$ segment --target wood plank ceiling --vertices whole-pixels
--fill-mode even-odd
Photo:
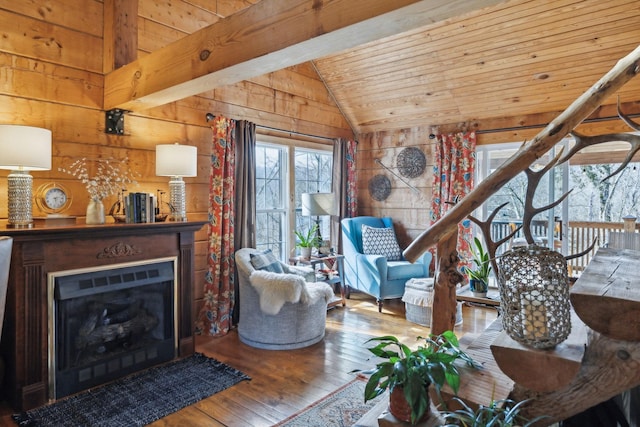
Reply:
[[[515,0],[414,31],[390,37],[335,55],[314,61],[317,70],[357,134],[418,126],[482,122],[497,118],[516,117],[562,111],[601,77],[621,58],[633,50],[640,42],[640,3],[636,0],[553,0]],[[640,101],[640,78],[626,84],[618,93],[622,103]],[[604,104],[615,104],[617,97],[611,97]]]
[[[636,0],[511,0],[477,10],[470,6],[467,13],[403,33],[391,36],[311,61],[356,134],[426,126],[456,126],[460,124],[481,130],[536,125],[547,123],[602,77],[620,59],[640,44],[640,2]],[[228,0],[212,2],[205,0],[182,0],[222,18],[257,5],[261,0]],[[640,79],[633,79],[616,94],[630,113],[640,113]],[[616,104],[616,95],[605,101],[602,114],[609,116],[616,110],[606,107]],[[194,22],[193,33],[212,23],[201,17]],[[161,10],[164,6],[145,0],[140,8],[153,4]]]

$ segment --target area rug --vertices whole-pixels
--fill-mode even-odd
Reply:
[[[13,419],[21,426],[55,426],[118,427],[143,426],[168,415],[234,385],[243,380],[250,380],[248,376],[239,371],[212,358],[197,353],[186,358],[148,369],[100,387],[88,390],[53,403],[24,413],[13,415]]]
[[[380,399],[385,398],[385,394],[365,403],[364,402],[364,391],[366,380],[362,378],[358,377],[299,412],[291,416],[274,426],[281,427],[350,427],[376,405]]]

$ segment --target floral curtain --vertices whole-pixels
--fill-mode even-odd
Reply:
[[[213,137],[211,145],[211,161],[209,207],[208,246],[208,269],[205,277],[204,292],[204,305],[199,314],[196,326],[196,333],[212,335],[222,335],[227,333],[232,325],[232,314],[234,298],[234,273],[235,265],[233,257],[234,249],[234,227],[235,185],[234,181],[235,161],[235,142],[234,133],[236,121],[218,116],[212,122]]]
[[[431,225],[439,219],[453,206],[450,202],[454,202],[462,198],[472,190],[474,185],[473,181],[476,158],[476,132],[460,132],[453,134],[445,134],[436,135],[436,148],[435,152],[432,194]],[[458,225],[458,241],[457,250],[461,259],[460,266],[467,265],[471,257],[470,244],[472,240],[471,220],[465,219]]]

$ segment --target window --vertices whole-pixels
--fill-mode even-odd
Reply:
[[[287,249],[287,238],[285,234],[287,213],[287,161],[288,151],[287,147],[262,144],[257,144],[256,149],[256,231],[257,249],[271,249],[276,257],[283,259]]]
[[[477,217],[484,219],[503,203],[508,203],[499,212],[493,221],[491,227],[492,239],[496,241],[510,233],[513,228],[522,224],[528,180],[525,173],[521,172],[502,187],[487,200],[480,209],[483,211]],[[561,236],[566,235],[566,229],[561,229],[567,225],[568,206],[566,200],[554,208],[542,212],[534,217],[532,224],[532,233],[539,242],[554,242],[554,249],[561,249],[560,245],[566,245]],[[552,203],[568,190],[568,162],[554,167],[541,178],[533,196],[533,208],[540,208]],[[499,144],[478,147],[478,154],[477,183],[494,171],[519,150],[521,144]],[[538,160],[530,168],[535,171],[540,169],[548,163],[568,141],[564,140]],[[498,255],[509,247],[506,243],[497,250]],[[522,239],[523,234],[520,230],[514,237]],[[551,183],[549,176],[553,176]]]
[[[292,142],[278,141],[278,143],[258,141],[256,145],[256,236],[258,249],[271,249],[278,258],[285,261],[295,248],[295,240],[294,229],[306,232],[316,219],[301,216],[301,194],[309,192],[330,192],[332,176],[332,147],[315,144],[307,144],[303,147],[294,146]],[[320,218],[321,232],[325,239],[330,235],[329,218]]]

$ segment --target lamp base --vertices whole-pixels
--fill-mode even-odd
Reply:
[[[175,176],[171,178],[169,183],[170,195],[170,203],[172,207],[171,213],[169,216],[169,221],[182,222],[187,222],[186,213],[185,181],[181,178],[183,177]]]
[[[7,228],[33,228],[32,211],[32,185],[33,177],[26,171],[17,170],[9,172],[8,179],[8,187],[7,191],[8,197],[8,215]]]
[[[17,224],[7,223],[6,226],[6,228],[15,229],[29,229],[34,227],[33,224],[34,223],[21,224]]]

